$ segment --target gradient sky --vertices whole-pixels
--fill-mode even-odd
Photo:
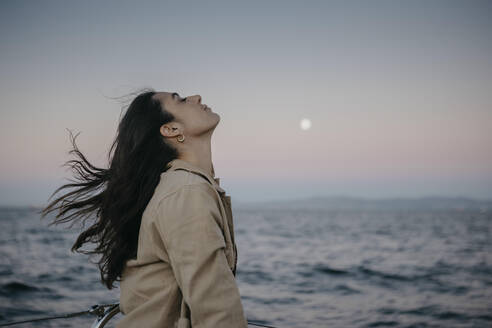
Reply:
[[[69,159],[70,144],[67,129],[80,133],[77,140],[80,149],[97,165],[106,166],[107,153],[115,135],[122,105],[116,98],[146,86],[160,91],[175,91],[184,96],[197,94],[222,117],[212,139],[212,153],[216,175],[235,202],[341,195],[377,198],[390,197],[461,196],[492,199],[492,1],[222,1],[1,1],[0,5],[0,151],[0,205],[43,205],[54,190],[70,177],[70,172],[61,165]],[[312,128],[304,132],[298,124],[303,117],[312,120]]]

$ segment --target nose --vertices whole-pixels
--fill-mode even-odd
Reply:
[[[195,100],[200,104],[201,104],[201,100],[202,100],[200,95],[191,96],[193,97],[193,100]]]

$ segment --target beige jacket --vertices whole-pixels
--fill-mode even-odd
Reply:
[[[161,174],[159,183],[143,214],[139,235],[137,258],[127,261],[120,284],[120,311],[125,315],[116,324],[115,328],[173,328],[177,327],[210,328],[245,328],[247,324],[235,278],[237,255],[234,239],[233,222],[230,198],[219,185],[219,178],[215,178],[189,162],[179,159],[175,159],[169,163],[170,168]]]

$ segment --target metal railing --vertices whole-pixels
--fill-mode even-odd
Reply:
[[[119,303],[114,303],[114,304],[107,306],[109,307],[105,310],[104,308],[100,308],[96,309],[100,312],[97,313],[98,317],[95,320],[91,327],[92,328],[101,328],[105,326],[105,325],[112,317],[120,312],[119,305]]]
[[[107,322],[115,315],[120,312],[119,303],[113,303],[109,304],[101,304],[93,305],[89,310],[80,312],[71,313],[63,315],[52,316],[48,317],[39,318],[7,323],[0,324],[0,327],[8,326],[25,323],[46,320],[58,319],[63,318],[70,318],[83,315],[89,314],[98,316],[97,317],[90,328],[100,328],[104,327]]]
[[[8,326],[25,323],[38,321],[55,319],[64,318],[69,318],[73,317],[87,314],[96,315],[97,317],[90,328],[103,328],[110,320],[114,316],[120,312],[119,303],[112,303],[110,304],[99,304],[93,305],[90,309],[86,311],[78,312],[62,315],[32,319],[28,320],[0,324],[0,327]],[[261,327],[274,328],[274,326],[270,326],[252,322],[249,319],[247,324]]]

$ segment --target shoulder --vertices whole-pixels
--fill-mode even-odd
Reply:
[[[157,220],[157,224],[162,225],[169,232],[173,231],[177,228],[182,228],[190,224],[194,224],[206,229],[211,226],[216,226],[223,227],[223,218],[218,198],[214,189],[209,182],[199,181],[195,183],[183,184],[173,191],[159,198],[156,203],[154,220]]]
[[[183,184],[176,188],[173,192],[167,193],[159,198],[157,204],[158,207],[166,208],[168,212],[173,210],[181,212],[196,212],[218,208],[218,198],[214,189],[208,182],[199,181],[193,183]]]
[[[156,197],[158,201],[171,195],[171,194],[175,193],[181,189],[190,189],[186,186],[193,185],[210,185],[209,181],[205,178],[197,174],[184,170],[173,170],[161,173],[160,180],[154,192],[154,196]]]
[[[158,207],[164,199],[170,199],[174,197],[183,197],[183,193],[191,191],[196,188],[187,187],[191,185],[198,185],[197,189],[203,189],[207,190],[207,184],[212,188],[208,180],[201,176],[185,170],[172,170],[161,173],[158,183],[148,204],[144,213],[144,217],[153,217]]]
[[[164,208],[166,212],[179,211],[180,213],[192,211],[203,211],[209,209],[219,208],[219,198],[215,189],[207,179],[199,174],[184,170],[175,170],[162,173],[160,181],[154,193],[154,201],[157,207],[161,207],[161,212]]]

